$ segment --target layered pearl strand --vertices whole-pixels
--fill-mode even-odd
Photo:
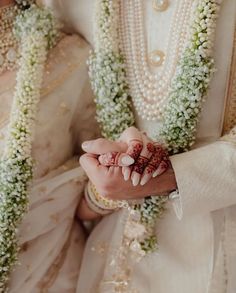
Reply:
[[[13,24],[15,20],[15,18],[17,14],[17,7],[14,5],[10,5],[0,9],[0,41],[1,39],[0,46],[0,73],[1,75],[4,71],[16,69],[18,56],[18,42],[15,37],[13,33]]]
[[[122,49],[125,56],[128,82],[130,87],[131,94],[136,111],[141,118],[147,120],[161,120],[169,94],[172,79],[175,73],[178,61],[185,48],[188,37],[188,28],[192,5],[193,0],[182,0],[177,2],[177,6],[172,21],[166,50],[166,59],[162,52],[154,51],[154,59],[156,54],[156,58],[164,58],[164,64],[157,73],[153,73],[150,67],[152,62],[148,56],[144,30],[144,21],[142,0],[129,0],[125,1],[120,1],[120,30],[122,45]]]

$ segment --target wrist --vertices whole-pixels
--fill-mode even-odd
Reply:
[[[166,195],[178,189],[175,175],[174,171],[171,165],[170,165],[169,169],[164,173],[160,176],[155,178],[155,190],[156,194],[161,195]]]

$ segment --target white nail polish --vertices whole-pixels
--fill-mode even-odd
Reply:
[[[153,178],[157,177],[159,172],[158,171],[158,170],[154,172],[152,176]]]
[[[133,186],[137,186],[139,184],[140,176],[139,174],[135,173],[132,175],[132,180]]]
[[[130,174],[130,170],[129,169],[125,169],[123,174],[124,176],[124,180],[127,181],[129,180]]]
[[[131,157],[127,155],[121,158],[121,163],[124,165],[129,166],[133,164],[134,163],[134,159]]]
[[[149,175],[144,175],[141,180],[140,184],[141,186],[145,185],[148,181],[150,177]]]

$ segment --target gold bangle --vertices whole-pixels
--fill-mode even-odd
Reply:
[[[96,201],[99,206],[104,209],[112,210],[116,210],[125,207],[129,206],[128,205],[127,201],[123,200],[115,200],[109,199],[99,194],[95,186],[89,181],[88,184],[88,191]]]
[[[84,197],[87,204],[90,209],[96,213],[100,215],[106,215],[111,213],[113,211],[111,210],[105,209],[101,207],[93,197],[88,191],[88,184],[85,188],[85,193]]]

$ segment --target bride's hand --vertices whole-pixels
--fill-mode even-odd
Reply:
[[[101,165],[106,166],[117,166],[122,167],[122,173],[126,182],[131,179],[134,186],[136,186],[139,184],[144,185],[152,178],[160,175],[167,170],[169,161],[167,152],[165,150],[162,146],[156,143],[149,141],[144,137],[143,142],[134,140],[130,141],[128,146],[128,150],[126,154],[117,152],[109,152],[101,155],[97,158]],[[135,149],[138,150],[137,145],[139,145],[141,151],[135,153]]]
[[[129,128],[122,134],[120,140],[125,141],[128,145],[128,149],[126,153],[136,160],[134,164],[128,167],[123,167],[122,172],[126,181],[131,178],[133,185],[136,186],[140,183],[141,185],[145,185],[151,178],[160,175],[167,170],[169,161],[168,154],[162,146],[148,138],[146,134],[139,132],[139,137],[137,134],[137,129]]]

